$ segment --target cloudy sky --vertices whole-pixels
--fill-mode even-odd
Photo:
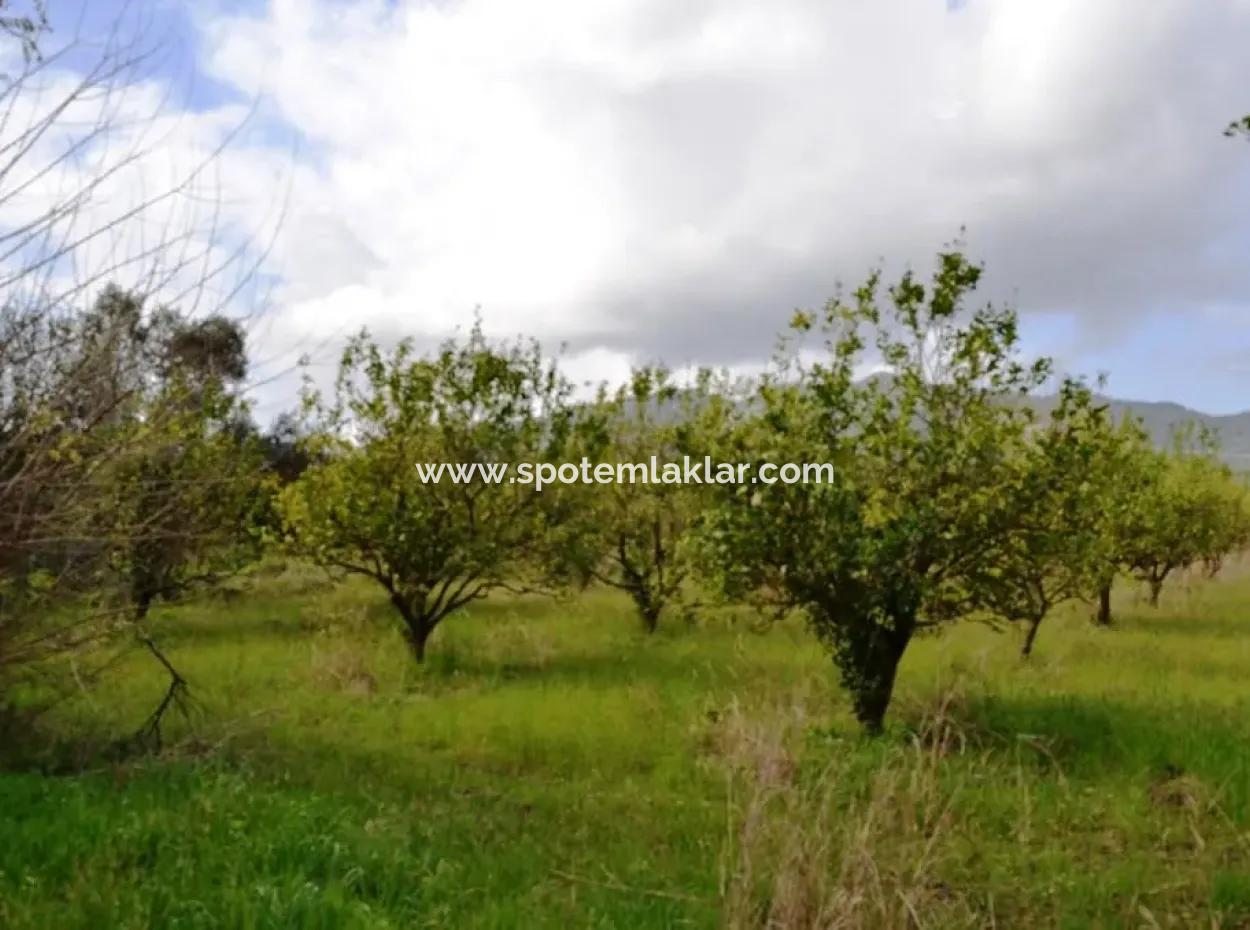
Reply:
[[[271,307],[256,334],[259,355],[278,368],[300,351],[330,359],[335,341],[364,324],[381,334],[436,339],[481,311],[492,333],[525,332],[568,347],[570,370],[578,377],[615,377],[633,360],[749,365],[768,355],[775,333],[796,306],[810,306],[875,265],[925,268],[936,250],[959,234],[988,269],[985,297],[1012,302],[1023,314],[1028,349],[1055,355],[1066,371],[1109,372],[1111,391],[1125,397],[1175,400],[1215,413],[1250,408],[1250,143],[1223,138],[1223,126],[1250,109],[1250,0],[397,0],[222,1],[151,6],[152,20],[173,50],[145,80],[169,88],[167,105],[208,138],[255,108],[217,176],[236,220],[261,226],[281,199],[286,215],[265,263]],[[111,0],[90,13],[111,22]]]

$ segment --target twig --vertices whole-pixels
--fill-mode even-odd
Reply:
[[[138,630],[138,639],[164,667],[170,677],[168,688],[160,703],[132,738],[141,745],[150,745],[159,750],[162,744],[161,725],[166,713],[172,706],[187,717],[190,707],[189,684],[156,645],[146,632]]]

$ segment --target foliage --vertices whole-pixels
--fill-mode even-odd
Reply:
[[[312,462],[298,415],[284,412],[276,418],[269,429],[261,438],[262,450],[268,469],[282,485],[287,485],[299,478]]]
[[[130,346],[119,347],[116,352],[134,351],[139,357],[130,366],[137,383],[130,386],[132,412],[105,441],[121,439],[126,452],[104,472],[99,492],[103,500],[102,521],[94,533],[108,545],[108,568],[122,579],[135,620],[144,618],[155,599],[180,597],[191,584],[212,582],[259,556],[259,535],[254,531],[267,504],[260,449],[247,418],[249,410],[235,389],[247,374],[245,340],[238,323],[219,316],[189,322],[165,307],[143,319],[141,298],[109,288],[99,304],[115,315],[114,305],[125,308]],[[111,356],[97,348],[90,353],[94,363],[108,362]]]
[[[914,635],[962,616],[970,607],[966,580],[1019,519],[1007,489],[1032,416],[1024,406],[1007,402],[1040,385],[1049,372],[1045,362],[1026,365],[1016,360],[1017,322],[1012,312],[987,306],[966,315],[963,301],[979,281],[980,271],[957,252],[943,254],[928,288],[908,272],[883,295],[875,273],[849,300],[833,299],[820,314],[797,314],[793,327],[800,336],[814,328],[825,337],[826,356],[810,364],[803,362],[801,338],[784,346],[775,370],[763,380],[754,401],[760,413],[751,431],[739,432],[735,452],[756,462],[832,462],[832,482],[728,488],[703,535],[702,550],[718,587],[736,596],[768,591],[781,607],[803,609],[816,633],[832,653],[861,723],[871,732],[880,731],[900,661]],[[859,380],[870,338],[889,375]]]
[[[8,518],[10,534],[0,577],[0,668],[13,680],[28,674],[45,658],[70,653],[117,632],[133,633],[165,666],[180,691],[186,685],[139,624],[156,598],[177,599],[193,584],[210,583],[257,555],[259,537],[249,530],[267,503],[258,450],[246,422],[246,406],[231,388],[246,372],[243,336],[237,324],[220,317],[189,322],[171,308],[145,309],[143,296],[110,285],[88,310],[65,318],[47,317],[21,330],[31,348],[8,381],[8,433],[0,454],[12,477],[3,490],[22,505]]]
[[[705,479],[703,451],[711,447],[712,434],[723,425],[723,399],[714,393],[710,372],[700,372],[690,386],[679,385],[668,370],[661,367],[635,368],[628,383],[613,391],[601,386],[597,401],[581,416],[579,435],[585,460],[605,469],[603,473],[624,478],[580,487],[575,517],[580,530],[574,535],[584,576],[623,591],[633,600],[646,632],[655,632],[662,614],[676,605],[687,611],[694,606],[683,601],[691,566],[684,541],[707,501],[704,485],[695,481],[650,481],[651,463],[673,465],[693,458]],[[649,474],[636,474],[639,467]]]
[[[1135,578],[1148,586],[1150,603],[1157,606],[1162,588],[1170,574],[1202,561],[1214,572],[1226,553],[1245,546],[1247,535],[1245,492],[1226,465],[1217,461],[1210,450],[1192,454],[1179,445],[1170,452],[1153,452],[1149,458],[1146,484],[1138,492],[1132,520],[1123,537],[1123,563]]]
[[[1116,424],[1104,420],[1103,428],[1087,435],[1092,445],[1088,476],[1094,489],[1087,516],[1093,519],[1094,533],[1090,541],[1093,547],[1086,596],[1096,596],[1098,603],[1095,622],[1105,627],[1112,623],[1112,593],[1117,577],[1128,568],[1128,552],[1138,534],[1142,532],[1144,509],[1153,490],[1157,462],[1156,453],[1142,424],[1134,418],[1126,417]]]
[[[34,315],[13,310],[1,318],[4,369],[0,394],[0,475],[0,673],[11,672],[82,644],[102,632],[99,609],[111,598],[105,568],[110,543],[126,535],[120,525],[103,531],[104,522],[119,524],[110,510],[117,472],[131,456],[142,454],[134,442],[141,429],[144,394],[152,363],[140,301],[116,288],[105,288],[91,307],[80,313]],[[85,599],[72,618],[53,623],[49,612],[76,599]],[[158,431],[156,423],[142,426],[144,432]]]
[[[159,410],[159,433],[146,423],[138,428],[147,433],[144,454],[131,457],[115,470],[111,484],[110,530],[118,541],[111,553],[110,568],[126,579],[130,604],[137,619],[143,618],[156,598],[174,599],[183,595],[191,585],[213,583],[259,557],[261,539],[258,530],[268,506],[267,483],[257,440],[246,431],[235,429],[231,416],[238,413],[234,399],[217,390],[189,409]],[[171,402],[166,396],[155,403]]]
[[[1041,623],[1057,604],[1084,595],[1100,572],[1099,550],[1106,493],[1121,477],[1110,472],[1100,454],[1110,430],[1105,408],[1097,406],[1087,386],[1070,380],[1062,384],[1055,408],[1045,422],[1035,426],[1016,458],[1007,463],[1002,492],[1014,507],[1013,525],[966,575],[971,606],[1003,619],[1028,625],[1022,653],[1029,656]]]
[[[417,466],[444,463],[461,466],[556,461],[569,442],[571,417],[567,384],[535,344],[490,345],[477,324],[463,341],[447,341],[436,354],[418,359],[407,341],[387,353],[364,333],[353,340],[343,354],[333,403],[308,394],[309,410],[318,417],[321,432],[311,444],[319,460],[280,496],[288,539],[294,550],[327,567],[365,576],[382,586],[402,620],[414,658],[422,662],[428,637],[446,616],[495,589],[515,585],[545,587],[559,579],[569,506],[558,488],[539,489],[532,483],[493,481],[476,472],[470,480],[424,480]]]
[[[44,684],[71,667],[79,690],[95,683],[82,665],[110,662],[89,650],[134,625],[122,621],[127,552],[151,532],[120,488],[171,444],[186,443],[189,410],[207,399],[194,389],[177,405],[151,406],[158,384],[169,384],[171,367],[211,369],[219,363],[244,362],[242,331],[223,314],[241,303],[259,255],[214,211],[209,168],[229,137],[200,154],[181,148],[193,162],[163,171],[155,188],[149,168],[166,102],[150,94],[152,52],[143,12],[123,6],[92,39],[79,30],[51,30],[45,0],[0,1],[0,39],[20,46],[0,84],[5,160],[0,186],[6,261],[0,279],[0,634],[0,712],[20,701],[30,713],[31,680]],[[61,80],[65,64],[72,64],[73,80]],[[162,302],[186,309],[185,315],[156,305]],[[136,173],[143,176],[138,189],[128,182]]]
[[[1226,465],[1208,460],[1205,469],[1210,483],[1204,493],[1205,499],[1199,554],[1207,577],[1215,577],[1221,570],[1228,555],[1244,552],[1250,544],[1250,496],[1244,479],[1236,475]]]

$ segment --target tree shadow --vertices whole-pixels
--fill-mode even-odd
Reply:
[[[1137,614],[1117,622],[1113,628],[1133,632],[1192,637],[1196,635],[1220,638],[1243,637],[1250,631],[1250,617],[1244,620],[1226,617],[1198,616],[1179,616],[1162,612],[1154,616]]]
[[[259,637],[271,639],[296,639],[309,637],[318,627],[300,615],[300,611],[292,611],[289,616],[240,616],[224,612],[217,612],[192,616],[155,616],[156,635],[163,645],[205,644],[235,641],[241,642]]]
[[[590,685],[605,689],[640,683],[687,682],[696,676],[705,684],[722,680],[739,680],[753,676],[752,670],[738,665],[731,667],[713,657],[692,661],[690,655],[664,648],[669,641],[640,636],[633,638],[624,637],[603,650],[590,652],[562,649],[546,655],[536,654],[512,657],[493,656],[468,644],[464,646],[434,643],[420,671],[419,682],[438,683],[468,682],[477,687],[540,682],[546,685]],[[759,670],[761,677],[768,670],[762,665]]]
[[[967,741],[994,753],[1008,753],[1019,759],[1022,747],[1041,769],[1056,770],[1065,777],[1097,779],[1108,777],[1145,778],[1193,773],[1219,789],[1225,811],[1240,822],[1250,822],[1250,732],[1244,707],[1217,707],[1195,703],[1164,705],[1075,696],[1003,696],[981,695],[967,699],[951,711],[954,726]],[[903,720],[917,733],[923,730],[913,714]]]

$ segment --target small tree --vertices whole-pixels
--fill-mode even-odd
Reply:
[[[651,464],[674,466],[707,446],[699,434],[717,420],[718,399],[710,394],[711,374],[701,371],[694,384],[681,388],[665,368],[645,367],[634,370],[629,383],[611,392],[604,386],[579,426],[583,450],[597,467],[611,468],[612,480],[581,488],[576,539],[583,573],[588,578],[623,591],[632,599],[647,633],[655,632],[662,613],[681,602],[691,566],[683,541],[707,502],[704,485],[695,480],[651,480]],[[698,460],[700,481],[705,463]]]
[[[1113,623],[1111,598],[1115,582],[1121,573],[1128,570],[1129,551],[1135,536],[1141,532],[1157,475],[1157,454],[1146,431],[1138,418],[1126,416],[1117,425],[1105,420],[1101,428],[1086,435],[1091,449],[1088,476],[1091,482],[1090,509],[1087,515],[1094,520],[1090,569],[1085,595],[1098,601],[1093,622],[1103,627]]]
[[[72,19],[52,29],[43,0],[17,4],[0,0],[0,43],[12,46],[0,86],[0,105],[7,115],[0,126],[0,233],[5,256],[0,285],[0,725],[16,694],[27,705],[51,706],[64,685],[62,656],[85,657],[85,648],[134,631],[134,623],[118,623],[118,578],[109,560],[148,530],[126,523],[115,507],[118,480],[168,437],[146,406],[154,374],[141,338],[153,322],[132,298],[137,292],[187,309],[196,317],[213,317],[243,304],[250,278],[267,251],[252,248],[242,227],[227,220],[209,170],[238,127],[214,139],[197,132],[190,148],[169,142],[167,95],[153,92],[152,55],[145,14],[124,4],[91,36],[75,30]],[[193,151],[203,142],[201,153],[182,165],[169,161],[172,153]],[[91,670],[75,666],[75,690],[92,681]],[[104,288],[108,281],[120,281],[125,289]]]
[[[1016,315],[990,306],[966,313],[963,302],[979,281],[980,271],[957,252],[942,255],[929,287],[908,273],[889,289],[885,307],[876,274],[848,301],[833,299],[820,314],[797,314],[792,326],[799,338],[784,344],[775,369],[763,380],[751,406],[760,414],[755,424],[739,434],[735,455],[754,462],[833,463],[834,475],[829,482],[738,486],[724,492],[700,539],[712,577],[724,591],[743,593],[769,591],[781,606],[801,608],[835,660],[859,721],[870,732],[880,732],[891,697],[898,665],[914,635],[965,615],[969,607],[968,584],[974,569],[1013,528],[1014,506],[1006,491],[1032,415],[1022,404],[1007,402],[1040,385],[1049,374],[1046,363],[1024,364],[1015,359]],[[800,337],[814,328],[824,335],[827,355],[805,364]],[[870,338],[890,374],[858,381]]]
[[[1227,467],[1221,465],[1213,476],[1211,486],[1207,495],[1210,514],[1200,557],[1203,563],[1204,574],[1209,578],[1217,577],[1228,554],[1244,551],[1250,543],[1250,501],[1244,481],[1235,476]]]
[[[260,555],[259,527],[270,502],[260,443],[248,417],[248,408],[236,390],[247,371],[245,340],[239,325],[221,316],[189,322],[168,311],[158,313],[144,340],[151,357],[136,419],[129,425],[131,451],[108,472],[114,500],[107,512],[112,522],[101,535],[116,540],[110,551],[110,567],[123,578],[135,620],[143,620],[156,599],[177,599],[193,586],[214,583]]]
[[[1234,506],[1227,494],[1232,479],[1229,470],[1214,458],[1211,440],[1207,437],[1196,451],[1190,451],[1180,439],[1171,452],[1154,452],[1147,461],[1139,502],[1123,535],[1123,564],[1133,576],[1148,587],[1150,605],[1157,608],[1164,583],[1174,573],[1204,559],[1209,563],[1236,545],[1237,517],[1228,513],[1228,508]]]
[[[1033,430],[1003,489],[1015,510],[1014,525],[969,573],[968,586],[971,605],[1005,620],[1027,625],[1021,655],[1029,657],[1042,621],[1058,603],[1082,596],[1099,572],[1101,474],[1100,441],[1108,430],[1105,409],[1094,404],[1090,390],[1081,383],[1068,380],[1062,385],[1057,405],[1046,423]]]
[[[433,357],[417,358],[409,341],[386,353],[365,334],[353,339],[343,354],[333,404],[310,393],[306,403],[319,422],[311,466],[279,498],[287,536],[293,548],[321,565],[370,578],[384,588],[403,625],[415,661],[423,662],[429,637],[448,615],[497,588],[542,586],[553,580],[568,513],[560,488],[538,489],[533,482],[513,481],[517,473],[493,478],[477,467],[558,459],[570,438],[569,386],[535,344],[490,345],[476,324],[465,341],[448,341]]]

